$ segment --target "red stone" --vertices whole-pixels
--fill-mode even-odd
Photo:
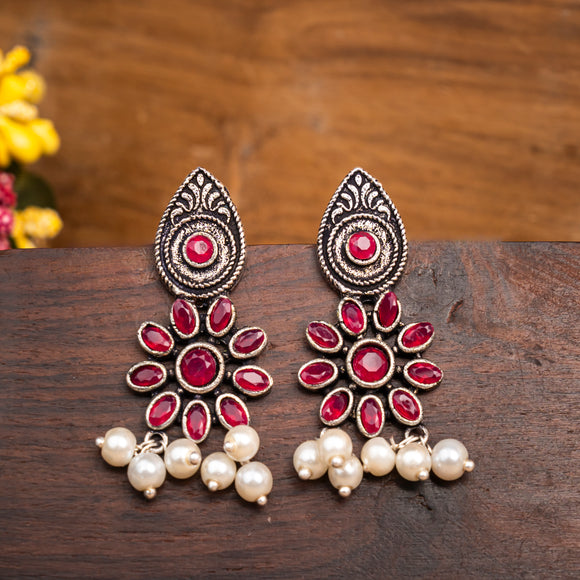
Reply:
[[[183,379],[190,385],[196,387],[200,387],[208,384],[213,381],[217,374],[218,362],[212,352],[202,347],[198,347],[192,349],[185,353],[180,363],[180,368]]]
[[[396,389],[392,395],[392,405],[394,410],[405,420],[414,422],[420,419],[421,415],[421,409],[415,397],[410,393],[401,389]]]
[[[337,391],[334,393],[329,395],[323,404],[320,411],[320,415],[323,420],[328,423],[335,422],[343,418],[348,409],[349,403],[349,399],[348,394],[344,391]]]
[[[342,306],[341,311],[341,315],[342,321],[346,328],[350,330],[354,334],[359,334],[364,330],[365,326],[366,314],[356,303],[349,301],[345,301]]]
[[[360,411],[360,420],[363,427],[369,435],[376,435],[381,431],[384,423],[384,413],[378,400],[373,397],[367,397],[362,403]]]
[[[382,380],[387,374],[390,369],[390,360],[386,353],[381,349],[375,346],[363,346],[354,353],[352,361],[352,368],[355,375],[361,380],[367,383],[374,383]]]
[[[420,322],[412,325],[405,331],[401,339],[401,343],[405,348],[412,349],[419,348],[429,342],[434,332],[434,327],[429,322]]]
[[[185,250],[187,256],[190,261],[198,265],[203,265],[210,261],[214,252],[214,246],[212,240],[208,237],[202,234],[196,234],[187,239]]]
[[[238,353],[248,355],[260,349],[266,338],[265,334],[260,328],[250,328],[240,333],[233,342],[233,349]]]
[[[270,378],[268,376],[265,372],[256,368],[239,368],[234,374],[233,379],[235,384],[239,386],[243,391],[247,391],[254,394],[259,394],[265,392],[270,388],[271,384]]]
[[[141,337],[146,346],[152,351],[161,354],[166,354],[170,352],[173,345],[171,337],[168,331],[157,325],[150,323],[143,328],[141,332]]]
[[[377,245],[375,239],[368,232],[360,231],[351,235],[348,241],[349,253],[356,259],[362,261],[367,261],[374,257],[377,249]]]
[[[334,373],[334,367],[329,362],[319,361],[315,361],[303,367],[300,373],[300,377],[303,382],[310,386],[318,386],[330,380]]]
[[[172,316],[175,327],[181,334],[188,336],[192,335],[196,329],[197,318],[194,308],[190,303],[182,299],[178,299],[173,303],[172,310]]]
[[[158,366],[151,364],[144,364],[133,370],[130,374],[130,380],[135,386],[142,387],[152,387],[162,382],[164,377],[164,373]]]
[[[232,303],[227,297],[220,297],[213,305],[210,313],[209,320],[210,329],[215,333],[219,333],[227,328],[231,320],[233,312]]]
[[[426,362],[419,362],[413,363],[407,368],[407,372],[410,378],[419,383],[425,385],[433,385],[438,383],[442,377],[442,373],[441,369],[432,363],[424,361]]]
[[[395,322],[399,313],[399,307],[397,297],[394,292],[389,291],[384,294],[379,303],[377,308],[378,320],[381,326],[385,328],[390,328]]]
[[[240,402],[232,397],[224,397],[220,403],[220,412],[224,421],[231,427],[234,427],[238,425],[248,425],[249,419],[246,411]]]
[[[207,432],[209,423],[209,418],[206,410],[204,406],[200,404],[194,404],[189,409],[185,421],[185,428],[189,436],[196,442],[201,441],[205,436]]]
[[[326,323],[322,322],[311,322],[307,328],[308,335],[316,345],[323,349],[332,349],[337,347],[340,341],[338,333],[333,327]]]
[[[147,419],[151,426],[155,428],[163,426],[171,417],[177,406],[177,398],[172,395],[168,394],[161,397],[151,405],[148,411]]]

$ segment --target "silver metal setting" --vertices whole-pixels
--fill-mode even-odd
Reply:
[[[391,325],[387,327],[383,326],[380,322],[379,315],[379,306],[382,301],[383,297],[387,294],[388,291],[382,295],[378,298],[373,309],[373,322],[376,329],[381,332],[386,333],[392,332],[399,325],[401,318],[402,312],[401,305],[398,299],[397,300],[398,313],[396,319]]]
[[[205,268],[210,266],[216,260],[218,253],[218,246],[216,240],[208,233],[201,231],[195,231],[184,241],[183,248],[183,257],[187,262],[190,265],[195,268]],[[186,248],[189,240],[196,236],[202,236],[207,238],[212,245],[212,255],[206,262],[202,263],[197,263],[191,260],[187,254]]]
[[[338,387],[327,394],[323,399],[319,409],[319,417],[322,423],[328,426],[335,426],[340,424],[347,420],[351,413],[354,402],[354,396],[351,390],[346,387]],[[330,421],[326,420],[322,417],[322,410],[327,401],[333,396],[337,394],[344,392],[348,398],[348,403],[347,408],[344,412],[338,419]]]
[[[166,391],[161,393],[160,393],[152,399],[147,408],[145,416],[146,416],[146,421],[149,428],[155,431],[159,431],[163,430],[169,426],[173,423],[176,417],[179,412],[181,404],[181,399],[177,393],[170,391]],[[158,400],[165,397],[170,397],[174,398],[176,402],[176,406],[169,419],[162,424],[158,426],[152,425],[149,419],[149,415],[152,408]]]
[[[225,370],[225,365],[222,353],[213,345],[203,342],[196,342],[186,346],[179,354],[175,363],[175,375],[180,385],[189,392],[197,394],[202,394],[210,392],[220,384],[223,378]],[[183,376],[181,369],[181,362],[185,355],[193,349],[203,349],[211,352],[216,359],[217,365],[217,371],[216,375],[212,381],[206,385],[200,386],[190,385]]]
[[[345,297],[340,300],[337,309],[337,315],[340,327],[344,330],[344,332],[351,336],[359,336],[365,333],[367,329],[368,325],[368,317],[365,309],[362,303],[357,299],[353,297]],[[363,315],[364,321],[364,327],[360,332],[356,333],[352,331],[344,324],[342,316],[342,308],[345,303],[352,303],[359,307]]]
[[[170,317],[171,325],[173,329],[178,336],[183,339],[190,339],[199,333],[200,329],[200,316],[198,311],[195,305],[188,300],[182,299],[191,307],[194,314],[195,322],[195,328],[191,333],[187,334],[181,332],[178,328],[175,322],[173,312],[173,304],[170,310]]]
[[[237,368],[232,375],[232,383],[236,389],[250,397],[259,397],[264,395],[268,393],[271,389],[273,385],[273,379],[271,375],[264,369],[258,366],[254,365],[248,365]],[[254,370],[264,374],[268,380],[268,386],[265,390],[258,392],[253,391],[246,389],[239,384],[236,377],[237,373],[246,370]]]
[[[324,321],[317,320],[309,323],[309,324],[306,330],[306,337],[308,342],[312,348],[316,350],[321,352],[330,354],[339,352],[343,346],[343,339],[341,333],[332,325]],[[330,348],[325,348],[318,345],[311,337],[308,332],[308,328],[312,324],[320,324],[325,326],[330,329],[336,334],[338,341],[337,346]]]
[[[337,365],[333,362],[328,359],[320,358],[311,360],[306,363],[299,369],[298,374],[298,380],[302,386],[310,390],[315,391],[319,390],[326,387],[335,382],[338,377],[338,369]],[[332,366],[333,373],[331,377],[325,381],[319,384],[315,385],[311,385],[307,383],[302,379],[301,375],[304,369],[314,363],[322,363]]]
[[[413,386],[422,390],[426,391],[431,390],[435,388],[442,382],[444,375],[443,370],[439,366],[432,362],[428,360],[424,359],[414,359],[405,364],[403,371],[403,375],[406,381]],[[419,363],[427,363],[434,366],[440,370],[441,374],[441,379],[435,383],[427,385],[419,382],[413,379],[409,376],[408,369],[413,365]]]
[[[383,292],[400,277],[407,260],[407,244],[404,226],[396,208],[380,183],[364,170],[357,168],[348,174],[339,186],[329,203],[321,221],[317,241],[319,263],[328,282],[342,293],[357,296],[370,297]],[[358,264],[350,259],[346,250],[349,237],[357,231],[365,231],[376,237],[380,251],[373,263]]]
[[[210,335],[218,338],[226,335],[230,331],[234,324],[236,319],[236,310],[234,305],[232,301],[227,296],[221,295],[216,298],[209,307],[207,311],[206,318],[206,330]],[[232,310],[231,315],[230,321],[226,327],[222,330],[218,332],[214,331],[211,327],[211,316],[215,307],[221,299],[226,299],[230,302]]]
[[[384,427],[385,423],[385,411],[383,401],[375,395],[369,394],[362,397],[357,405],[356,416],[357,425],[361,433],[368,438],[373,438],[379,435],[382,431]],[[369,433],[367,429],[363,426],[361,415],[362,411],[362,407],[365,401],[370,399],[374,400],[378,404],[381,414],[381,427],[377,432],[373,434]]]
[[[243,360],[255,357],[259,355],[266,347],[268,342],[268,338],[266,332],[262,328],[255,326],[251,327],[245,327],[235,333],[232,337],[229,342],[228,348],[230,353],[234,358]],[[234,344],[238,337],[245,332],[250,330],[258,330],[262,332],[264,336],[264,339],[261,344],[258,348],[248,353],[242,353],[238,351],[234,348]]]
[[[421,322],[414,322],[403,327],[399,333],[397,337],[397,345],[402,352],[409,354],[419,353],[425,351],[431,344],[435,336],[435,330],[427,342],[423,344],[418,347],[410,348],[405,347],[402,343],[402,338],[407,330],[414,326],[423,323]]]
[[[169,442],[168,436],[164,432],[158,431],[149,431],[145,436],[143,442],[137,445],[135,451],[135,455],[139,455],[143,453],[149,453],[160,454],[164,453]],[[154,440],[159,437],[159,441]]]
[[[422,405],[418,397],[411,391],[403,387],[397,387],[390,390],[388,396],[388,400],[390,409],[392,413],[396,420],[405,425],[410,426],[415,426],[422,422],[423,416],[423,410]],[[401,416],[396,410],[392,402],[393,396],[396,391],[403,391],[412,396],[415,401],[416,401],[420,411],[419,418],[413,421],[410,421]]]
[[[245,403],[239,397],[235,395],[230,393],[226,393],[219,396],[216,400],[215,405],[215,409],[217,417],[222,426],[229,430],[232,428],[232,427],[223,416],[221,410],[221,404],[224,399],[233,399],[241,405],[245,412],[248,419],[247,425],[250,425],[250,415],[247,407]]]
[[[143,349],[148,353],[158,358],[161,358],[169,356],[173,350],[175,346],[175,342],[173,337],[171,333],[168,329],[161,325],[155,322],[151,321],[146,321],[141,324],[138,330],[137,335],[140,344]],[[149,348],[145,342],[142,336],[142,331],[148,326],[153,326],[162,330],[166,332],[169,337],[171,342],[171,346],[168,351],[164,352],[160,352]]]
[[[183,412],[182,419],[182,431],[185,437],[198,444],[204,441],[207,437],[211,429],[212,418],[209,406],[203,401],[199,399],[194,399],[187,405]],[[203,408],[206,414],[207,420],[203,436],[199,439],[193,438],[188,431],[187,426],[187,419],[190,411],[194,406],[199,406]]]
[[[131,367],[126,374],[126,383],[131,389],[137,392],[148,392],[156,389],[164,385],[167,379],[167,370],[165,366],[159,362],[147,360],[148,361],[143,361],[136,364]],[[160,381],[150,386],[140,386],[135,384],[131,379],[131,374],[138,369],[145,366],[152,366],[157,368],[162,371],[163,375]]]
[[[371,232],[365,232],[373,238],[375,242],[376,246],[374,254],[370,258],[366,260],[362,260],[357,258],[352,255],[350,248],[350,237],[346,242],[345,251],[349,260],[358,265],[363,266],[369,265],[375,262],[378,258],[380,254],[381,250],[381,245],[376,235]],[[353,233],[351,236],[355,234]]]
[[[353,344],[346,357],[346,369],[349,376],[356,384],[364,388],[371,389],[376,389],[388,383],[395,371],[395,362],[394,355],[390,347],[382,341],[375,339],[361,339]],[[357,351],[366,346],[373,346],[384,352],[388,356],[389,368],[385,376],[377,382],[368,382],[361,380],[355,373],[352,364],[353,359]]]

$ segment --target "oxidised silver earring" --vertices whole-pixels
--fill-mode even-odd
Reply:
[[[475,467],[463,444],[454,439],[445,439],[432,448],[428,444],[429,433],[423,423],[423,409],[418,393],[436,388],[443,380],[443,371],[434,363],[422,357],[434,338],[434,327],[428,322],[403,323],[401,305],[392,288],[402,273],[407,259],[407,243],[404,225],[395,206],[378,181],[361,169],[355,169],[341,183],[326,209],[320,225],[317,247],[320,266],[327,280],[341,295],[337,310],[338,325],[319,320],[311,322],[306,329],[307,343],[321,355],[301,366],[297,379],[304,389],[324,393],[319,412],[320,421],[326,426],[317,440],[306,441],[298,447],[294,455],[294,466],[301,479],[317,479],[327,472],[331,483],[342,496],[348,496],[362,481],[364,471],[376,476],[386,475],[395,468],[402,477],[411,481],[428,479],[431,469],[440,479],[453,480]],[[362,448],[360,461],[354,453],[350,435],[336,427],[350,418],[354,419],[361,434],[369,439]],[[388,418],[407,427],[403,440],[398,443],[379,437]]]
[[[151,500],[165,480],[166,472],[178,479],[190,478],[201,468],[202,480],[211,491],[224,489],[235,482],[236,491],[245,500],[264,505],[272,488],[272,474],[264,464],[252,460],[258,451],[260,442],[257,432],[250,425],[250,415],[245,401],[269,392],[274,382],[269,373],[252,362],[267,346],[267,334],[259,327],[236,328],[236,309],[227,294],[239,280],[245,260],[245,244],[243,228],[237,211],[225,187],[204,169],[198,168],[190,174],[172,198],[160,222],[155,241],[155,261],[159,275],[175,298],[165,326],[153,321],[144,322],[137,331],[138,342],[149,358],[130,367],[125,382],[135,392],[152,396],[145,412],[145,420],[148,430],[142,443],[138,444],[135,435],[125,427],[115,427],[96,440],[103,457],[112,466],[128,466],[128,477],[132,486]],[[220,423],[227,431],[222,452],[213,453],[203,460],[198,445],[208,437],[212,424]],[[174,427],[182,434],[170,444],[166,431]],[[238,470],[236,462],[243,464]]]

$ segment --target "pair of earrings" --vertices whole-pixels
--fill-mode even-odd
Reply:
[[[269,467],[254,459],[260,447],[259,435],[250,425],[250,414],[245,401],[268,394],[274,382],[270,374],[253,362],[267,345],[267,333],[257,326],[236,327],[237,312],[228,294],[239,280],[245,260],[245,244],[242,223],[225,187],[201,167],[188,176],[171,200],[161,220],[155,240],[155,263],[161,278],[175,298],[166,325],[147,320],[138,329],[138,341],[149,358],[132,366],[126,374],[127,385],[135,392],[153,395],[144,415],[148,430],[141,444],[130,430],[118,426],[97,439],[103,459],[113,466],[127,466],[130,484],[151,500],[168,474],[181,480],[192,476],[200,469],[203,482],[213,492],[234,484],[238,493],[244,500],[264,505],[274,483]],[[407,263],[406,232],[397,210],[379,182],[361,169],[355,169],[344,179],[331,200],[320,224],[317,247],[320,266],[329,283],[342,295],[337,308],[338,325],[316,319],[306,327],[306,340],[319,355],[298,370],[298,382],[306,389],[324,393],[318,416],[325,426],[319,438],[299,444],[293,457],[294,466],[301,479],[317,479],[328,473],[331,484],[345,497],[361,483],[365,471],[378,477],[396,469],[402,477],[412,481],[428,479],[430,470],[444,480],[456,479],[474,466],[461,442],[449,438],[430,448],[418,392],[435,388],[443,379],[442,369],[422,356],[435,337],[433,326],[426,322],[402,323],[402,307],[392,289]],[[222,451],[203,458],[199,446],[218,422],[227,430]],[[337,426],[354,417],[360,432],[369,439],[361,450],[361,459],[354,455],[351,437]],[[407,427],[403,441],[386,440],[380,436],[388,417]],[[178,422],[183,436],[170,443],[165,430]]]

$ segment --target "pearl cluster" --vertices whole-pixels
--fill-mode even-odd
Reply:
[[[387,441],[381,437],[369,439],[361,449],[361,461],[353,453],[352,440],[346,432],[337,428],[323,430],[318,440],[305,441],[295,451],[293,460],[294,468],[302,480],[318,479],[328,472],[330,482],[339,492],[340,496],[347,497],[361,483],[364,471],[378,477],[387,475],[395,468],[402,477],[410,481],[427,480],[431,471],[442,480],[450,481],[460,478],[464,472],[474,470],[474,462],[469,459],[467,450],[462,443],[454,439],[445,439],[436,444],[432,450],[426,444],[426,438],[413,437],[407,438],[399,444]]]

